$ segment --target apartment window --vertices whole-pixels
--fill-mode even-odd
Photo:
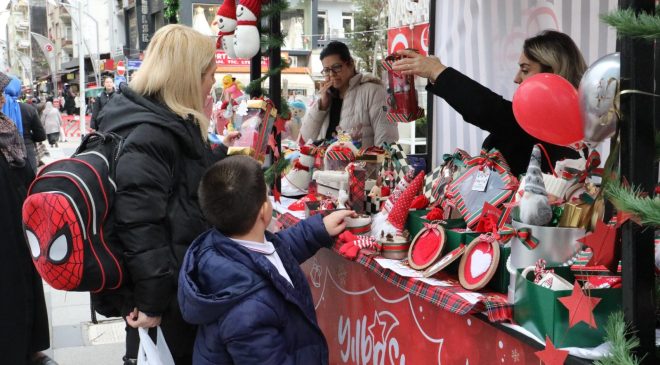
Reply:
[[[349,12],[342,12],[342,23],[344,34],[345,32],[344,37],[347,34],[352,32],[354,28],[354,24],[353,13]]]
[[[327,13],[328,12],[324,10],[322,11],[318,11],[317,16],[317,30],[320,35],[321,40],[322,39],[326,39],[328,32]]]

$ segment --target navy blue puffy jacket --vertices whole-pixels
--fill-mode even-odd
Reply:
[[[188,322],[199,325],[195,344],[193,361],[195,365],[249,364],[270,365],[301,364],[299,365],[328,364],[328,349],[326,340],[318,325],[310,289],[299,264],[311,257],[322,247],[328,247],[332,241],[323,224],[321,215],[317,215],[275,235],[266,232],[266,239],[272,242],[293,283],[293,287],[278,273],[276,268],[261,254],[249,250],[235,243],[215,229],[209,230],[196,239],[186,254],[179,278],[178,298],[183,317]]]

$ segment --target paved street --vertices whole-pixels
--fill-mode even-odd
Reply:
[[[51,329],[51,348],[46,352],[61,365],[116,365],[121,364],[121,358],[124,353],[124,322],[118,318],[107,319],[101,316],[97,316],[99,324],[91,324],[90,299],[89,293],[68,292],[52,289],[44,283],[44,288]],[[79,143],[79,137],[68,141],[59,143],[59,148],[49,148],[50,156],[43,160],[47,163],[70,156],[75,150]]]

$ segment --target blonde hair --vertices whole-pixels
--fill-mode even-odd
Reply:
[[[206,140],[209,121],[203,112],[204,98],[202,94],[202,75],[210,66],[215,64],[215,46],[211,38],[196,31],[189,27],[174,24],[162,27],[154,35],[145,52],[143,63],[130,82],[130,87],[139,94],[153,98],[163,103],[172,111],[187,121],[190,114],[197,122],[203,139]]]
[[[567,35],[558,31],[544,30],[534,37],[526,39],[523,46],[523,51],[526,57],[531,60],[541,64],[542,72],[551,72],[562,76],[577,88],[583,75],[587,68],[586,63],[580,51],[571,38]]]

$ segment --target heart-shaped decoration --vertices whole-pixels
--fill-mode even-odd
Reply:
[[[485,253],[480,250],[475,250],[471,257],[471,262],[470,273],[473,278],[477,278],[488,270],[491,264],[492,260],[492,255],[489,253]]]

